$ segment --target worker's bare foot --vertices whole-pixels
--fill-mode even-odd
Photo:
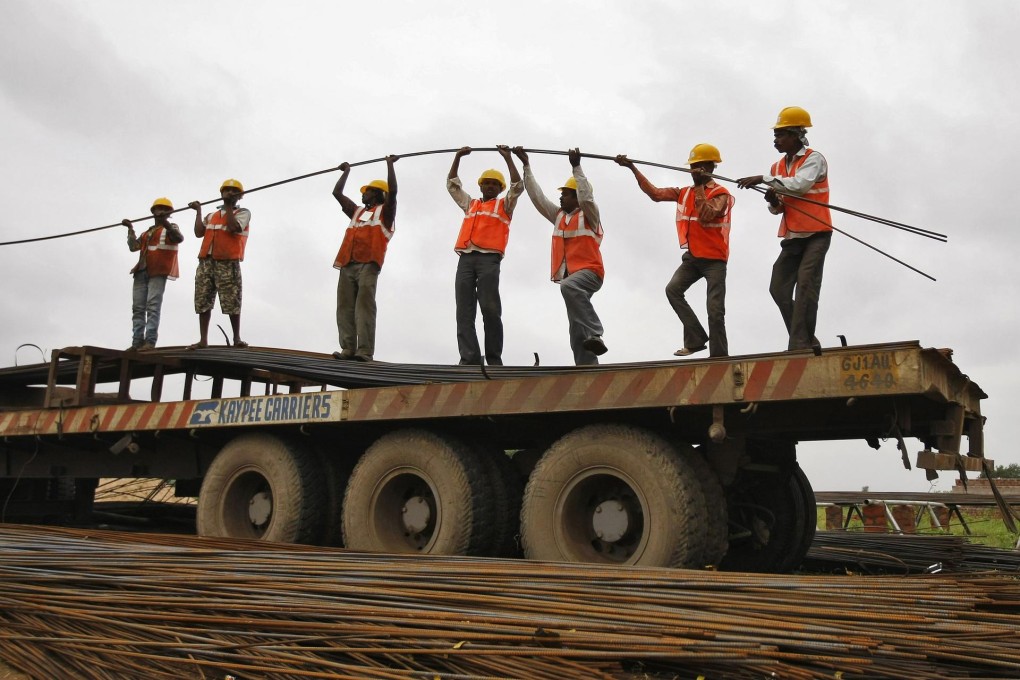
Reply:
[[[234,347],[239,348],[246,348],[248,347],[248,343],[242,340],[238,339],[236,339],[233,344]]]
[[[202,349],[207,347],[207,343],[203,341],[199,341],[190,345],[185,348],[188,350],[193,350]]]

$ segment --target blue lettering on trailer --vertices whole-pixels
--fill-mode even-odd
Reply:
[[[261,397],[204,401],[197,404],[189,422],[190,426],[203,426],[272,423],[281,423],[299,421],[329,420],[332,413],[332,392],[311,394],[271,395]]]

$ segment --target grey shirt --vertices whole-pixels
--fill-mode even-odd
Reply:
[[[599,210],[594,200],[592,187],[580,166],[573,168],[573,176],[577,184],[578,203],[585,216],[586,224],[593,230],[600,234],[602,233]],[[546,196],[538,184],[531,169],[530,165],[525,165],[523,177],[525,187],[532,202],[538,211],[552,223],[556,223],[556,217],[561,210],[559,204],[552,201]]]

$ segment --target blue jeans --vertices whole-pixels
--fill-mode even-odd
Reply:
[[[134,274],[132,314],[132,346],[139,346],[144,342],[156,345],[161,308],[167,276],[156,276],[150,277],[146,271],[142,270]]]

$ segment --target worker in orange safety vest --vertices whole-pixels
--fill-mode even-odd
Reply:
[[[376,297],[378,278],[383,265],[388,245],[395,232],[395,216],[397,205],[397,183],[394,166],[399,156],[390,155],[385,158],[387,165],[387,180],[376,179],[360,188],[363,206],[358,206],[342,193],[351,171],[347,161],[338,166],[342,173],[332,192],[350,222],[333,265],[339,272],[336,315],[341,350],[333,353],[333,357],[340,360],[372,361],[374,357],[377,311]]]
[[[455,278],[457,338],[461,365],[478,365],[483,359],[476,332],[476,307],[481,310],[484,332],[484,361],[490,365],[502,365],[502,353],[504,337],[501,316],[502,310],[499,289],[500,268],[508,242],[512,217],[518,199],[524,190],[520,175],[512,159],[508,145],[501,145],[496,148],[507,164],[511,182],[508,188],[502,173],[494,169],[485,170],[478,179],[481,199],[472,198],[463,188],[458,175],[461,158],[471,153],[471,147],[464,146],[456,152],[447,179],[447,191],[465,214],[454,248],[459,257]],[[505,197],[498,196],[506,189]]]
[[[789,333],[788,350],[821,349],[815,333],[824,262],[832,237],[832,222],[829,206],[829,187],[827,162],[821,154],[808,147],[807,130],[812,125],[810,115],[802,108],[794,106],[782,109],[774,127],[774,147],[784,155],[771,168],[768,175],[749,176],[736,180],[739,188],[748,188],[763,183],[771,187],[764,195],[771,213],[781,215],[778,237],[783,238],[780,254],[773,267],[770,292],[780,311]],[[810,204],[799,197],[815,201]]]
[[[188,206],[196,211],[194,230],[195,236],[202,239],[195,282],[195,311],[199,315],[200,335],[199,341],[188,346],[189,351],[208,347],[208,329],[215,300],[218,295],[222,312],[228,315],[232,330],[232,346],[244,349],[248,344],[240,338],[240,321],[242,294],[241,262],[244,258],[249,229],[251,214],[249,210],[237,205],[243,194],[243,185],[237,179],[227,179],[221,184],[220,192],[223,202],[216,211],[203,217],[200,201],[191,201]]]
[[[725,299],[731,210],[734,202],[732,195],[709,176],[722,159],[717,147],[704,143],[693,146],[688,158],[693,186],[660,188],[652,184],[625,155],[616,156],[616,162],[632,171],[642,191],[654,201],[671,201],[676,203],[676,227],[681,249],[685,250],[681,263],[665,289],[667,299],[684,326],[684,344],[673,355],[683,357],[705,350],[707,344],[713,357],[728,357],[728,343],[725,325]],[[707,334],[685,297],[685,291],[703,277],[707,282],[707,311],[709,330]]]
[[[178,256],[178,244],[183,241],[183,236],[176,224],[169,222],[169,216],[173,211],[172,202],[166,197],[155,199],[150,209],[155,221],[140,237],[136,236],[132,223],[128,218],[121,221],[128,229],[127,241],[130,252],[139,252],[139,259],[130,272],[133,276],[132,341],[129,351],[146,351],[154,349],[157,342],[162,303],[167,280],[175,280],[179,277]]]
[[[559,205],[548,199],[542,191],[530,168],[528,154],[519,146],[512,149],[524,165],[524,181],[526,190],[537,210],[553,224],[551,256],[551,279],[559,284],[566,305],[570,343],[576,365],[592,365],[600,363],[597,358],[608,351],[602,338],[603,326],[591,303],[591,297],[602,287],[605,274],[600,248],[603,232],[599,210],[593,198],[593,190],[580,165],[581,155],[578,148],[569,150],[568,159],[572,168],[572,175],[560,188]]]

